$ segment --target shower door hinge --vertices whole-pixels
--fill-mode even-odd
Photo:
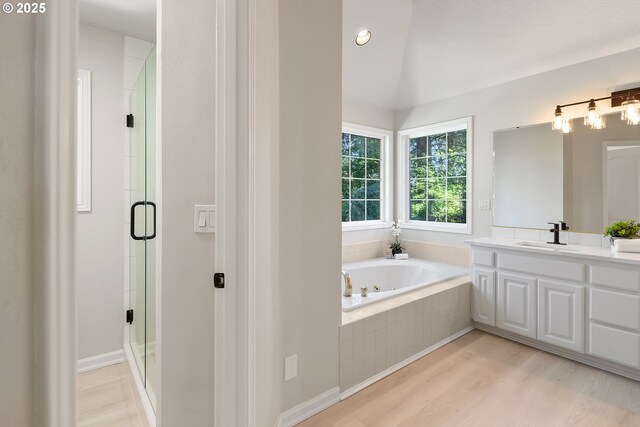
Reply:
[[[132,309],[130,309],[126,311],[126,321],[128,324],[132,324],[134,319],[134,310]]]
[[[225,277],[224,273],[215,273],[214,276],[214,284],[215,288],[218,288],[223,289],[225,286]]]
[[[127,114],[126,117],[126,127],[129,128],[133,128],[134,126],[134,118],[133,114]]]

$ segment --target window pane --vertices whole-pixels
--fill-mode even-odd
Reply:
[[[380,177],[380,161],[378,160],[373,160],[367,159],[366,162],[366,172],[367,178],[374,179],[379,179]]]
[[[349,175],[349,157],[342,156],[342,176],[344,177],[348,177]]]
[[[380,139],[372,138],[367,138],[366,145],[366,157],[372,159],[380,159]]]
[[[349,179],[344,179],[343,177],[342,182],[342,199],[349,199]]]
[[[374,201],[367,201],[366,204],[366,219],[369,220],[380,220],[380,203],[379,199]]]
[[[428,160],[428,174],[427,174],[429,178],[442,177],[446,177],[446,157],[442,156],[435,157],[429,157]]]
[[[356,135],[351,135],[351,157],[365,157],[365,137]]]
[[[350,142],[349,134],[345,133],[342,133],[342,155],[345,156],[349,156],[349,152]]]
[[[349,221],[349,202],[347,201],[343,201],[342,204],[342,221],[344,222]]]
[[[453,201],[449,200],[447,206],[447,219],[449,223],[459,223],[463,224],[466,223],[466,201]]]
[[[466,199],[466,178],[449,178],[447,182],[447,198],[450,200],[457,200]]]
[[[351,177],[356,178],[365,178],[365,159],[363,158],[355,158],[351,160]]]
[[[351,182],[351,199],[365,199],[365,180],[361,179],[352,179]]]
[[[427,174],[427,159],[411,159],[410,162],[410,178],[426,178]]]
[[[442,200],[446,199],[446,178],[437,178],[435,179],[429,179],[427,182],[427,199],[437,199]]]
[[[428,213],[427,217],[428,221],[437,222],[446,222],[446,202],[443,200],[428,200]]]
[[[365,219],[365,202],[363,201],[352,201],[351,204],[351,221],[364,221]]]
[[[467,130],[460,130],[458,131],[448,133],[449,140],[448,145],[448,154],[453,155],[453,154],[462,155],[466,155],[466,138]]]
[[[410,201],[410,220],[425,221],[426,219],[426,213],[427,203],[424,199],[420,201]]]
[[[448,176],[466,176],[466,155],[453,155],[448,157]]]
[[[447,142],[445,133],[441,134],[432,135],[428,136],[428,156],[442,156],[446,155],[446,150]]]
[[[380,180],[367,180],[366,183],[366,198],[369,199],[380,199]]]
[[[410,199],[415,200],[426,199],[426,193],[427,181],[422,179],[410,179]]]
[[[427,147],[427,137],[416,138],[410,139],[409,144],[409,157],[411,158],[426,157]]]

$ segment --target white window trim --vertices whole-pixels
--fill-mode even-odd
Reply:
[[[342,133],[361,135],[366,137],[377,138],[381,140],[381,166],[380,170],[381,176],[381,220],[373,221],[358,221],[342,222],[342,231],[353,231],[378,229],[390,227],[393,219],[393,151],[392,146],[393,132],[391,131],[347,122],[343,122],[342,127]]]
[[[397,135],[397,187],[398,203],[397,207],[398,219],[403,222],[403,228],[430,231],[466,234],[472,234],[473,194],[473,166],[472,162],[473,146],[473,116],[433,124],[399,131]],[[410,221],[409,202],[409,166],[408,145],[410,139],[433,133],[448,132],[467,128],[467,195],[466,202],[467,224],[440,223],[427,221]]]
[[[78,69],[77,94],[77,117],[76,166],[77,170],[76,195],[76,208],[77,212],[90,212],[92,208],[91,199],[91,191],[92,187],[91,178],[91,171],[92,167],[91,160],[92,156],[91,152],[92,144],[91,139],[92,135],[91,116],[91,72],[87,70]]]

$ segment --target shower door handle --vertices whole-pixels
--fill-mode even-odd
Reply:
[[[147,236],[146,238],[147,240],[151,240],[155,238],[157,234],[156,231],[156,203],[147,201],[146,204],[151,206],[153,209],[153,233],[151,236]]]
[[[157,234],[156,231],[156,205],[154,202],[144,201],[139,201],[132,204],[130,212],[130,235],[133,240],[150,240],[155,238]],[[135,233],[135,215],[136,207],[141,206],[145,206],[145,215],[146,213],[146,205],[150,205],[153,209],[153,234],[150,236],[137,236]]]

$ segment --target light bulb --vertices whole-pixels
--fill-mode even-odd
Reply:
[[[552,122],[552,129],[555,130],[562,130],[563,126],[563,122],[562,113],[560,106],[557,106],[557,107],[554,114],[554,118]]]
[[[636,125],[640,124],[640,102],[634,98],[629,98],[621,104],[624,108],[621,117],[622,120],[626,120],[628,124],[632,125]]]
[[[569,120],[564,120],[562,124],[562,129],[561,127],[562,133],[570,133],[572,130],[571,124]]]
[[[589,127],[593,129],[602,129],[604,126],[604,121],[601,117],[598,111],[594,100],[592,99],[589,103],[587,116],[585,116],[584,121],[584,125]]]
[[[364,44],[368,43],[371,38],[372,34],[371,33],[368,29],[363,29],[357,33],[355,40],[356,45],[361,46],[366,45]]]

